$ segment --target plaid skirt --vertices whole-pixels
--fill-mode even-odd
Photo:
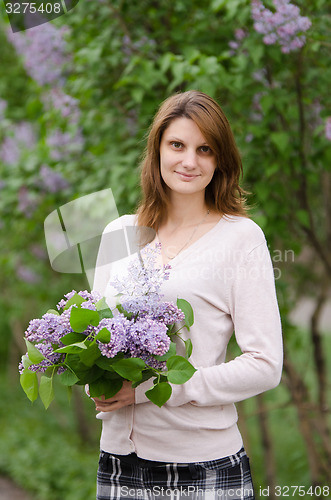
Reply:
[[[111,454],[101,451],[97,479],[97,500],[239,500],[251,500],[255,498],[250,469],[249,460],[243,447],[238,453],[227,457],[211,461],[190,463],[170,463],[150,461],[138,457],[134,453],[124,456]]]

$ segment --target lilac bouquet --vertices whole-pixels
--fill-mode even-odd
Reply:
[[[191,339],[183,340],[180,336],[180,330],[185,327],[189,330],[194,320],[192,307],[185,299],[178,299],[176,303],[162,301],[159,291],[163,281],[168,279],[170,266],[156,267],[156,257],[161,248],[159,243],[154,248],[148,244],[128,267],[128,275],[121,278],[115,277],[111,284],[117,292],[115,309],[109,308],[104,297],[94,291],[69,292],[57,305],[57,310],[51,309],[39,319],[31,320],[25,334],[27,350],[19,366],[21,386],[30,400],[34,401],[39,395],[45,407],[49,406],[54,397],[53,380],[56,373],[62,383],[69,387],[88,384],[91,397],[113,397],[121,388],[124,380],[130,380],[134,388],[154,376],[153,387],[146,391],[146,395],[154,404],[161,406],[170,398],[172,390],[170,383],[181,384],[190,379],[196,370],[188,360],[192,351]],[[175,338],[181,339],[185,346],[185,357],[176,354]]]

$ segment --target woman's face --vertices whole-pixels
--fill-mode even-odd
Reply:
[[[194,121],[185,117],[180,117],[173,120],[163,133],[160,145],[160,167],[161,175],[165,183],[172,192],[183,194],[195,194],[199,192],[203,195],[206,187],[210,182],[213,176],[217,162],[215,153],[212,151],[201,131]]]

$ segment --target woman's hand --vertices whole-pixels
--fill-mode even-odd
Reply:
[[[118,393],[114,396],[108,399],[103,396],[100,398],[92,398],[95,403],[97,411],[106,412],[110,412],[135,403],[135,389],[132,388],[132,383],[129,381],[124,381],[122,387]]]

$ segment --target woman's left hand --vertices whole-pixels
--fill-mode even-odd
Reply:
[[[106,412],[110,412],[135,403],[135,389],[132,388],[132,383],[129,381],[124,381],[122,387],[119,392],[112,397],[107,399],[103,396],[99,398],[94,397],[93,399],[95,403],[97,411]]]

